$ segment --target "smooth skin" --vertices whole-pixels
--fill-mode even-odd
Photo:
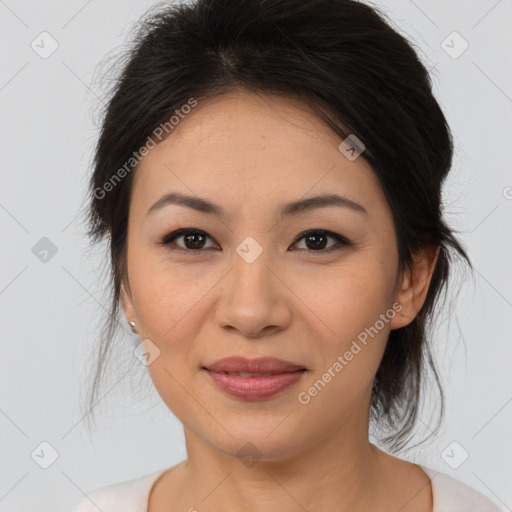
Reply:
[[[418,253],[413,271],[399,276],[397,245],[392,213],[374,171],[362,156],[351,162],[338,148],[341,140],[304,104],[294,99],[235,90],[213,100],[201,102],[182,120],[169,137],[149,152],[135,170],[128,224],[127,275],[121,291],[126,320],[135,320],[141,340],[150,339],[161,353],[147,368],[160,397],[184,426],[188,459],[168,470],[154,485],[149,498],[149,512],[196,510],[200,512],[337,511],[432,512],[432,491],[429,477],[417,466],[376,449],[368,440],[369,411],[372,385],[391,330],[410,324],[424,303],[439,247]],[[310,370],[299,383],[268,399],[252,401],[232,397],[219,390],[201,367],[230,355],[278,357],[301,365]],[[360,334],[399,302],[401,309],[307,405],[299,402],[298,395],[312,386]],[[318,195],[335,193],[362,205],[367,213],[340,206],[321,207],[279,219],[278,212],[284,204]],[[147,213],[151,206],[170,191],[203,198],[223,208],[224,215],[201,212],[172,203]],[[250,264],[235,250],[249,236],[261,246],[263,252]],[[310,242],[297,236],[307,230],[326,230],[348,238],[349,246],[321,233]],[[183,227],[206,233],[198,238],[181,236],[168,245],[161,245],[166,236]],[[248,442],[257,448],[259,459],[255,465],[246,465],[238,453]]]

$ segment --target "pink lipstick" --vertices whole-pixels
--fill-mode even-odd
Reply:
[[[303,366],[279,359],[267,357],[251,359],[236,356],[221,359],[211,364],[205,365],[203,369],[220,389],[232,396],[248,400],[258,400],[268,398],[281,392],[299,381],[307,370]]]

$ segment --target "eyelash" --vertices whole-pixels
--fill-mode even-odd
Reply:
[[[322,254],[329,253],[351,245],[350,241],[344,237],[336,233],[330,231],[318,229],[301,232],[292,244],[294,245],[310,234],[323,235],[336,240],[339,243],[326,249],[313,250],[307,249],[299,249],[299,251],[305,251],[313,254],[317,253]],[[166,249],[179,251],[189,253],[200,253],[212,248],[202,249],[191,249],[179,247],[175,248],[170,246],[176,239],[188,234],[204,236],[211,239],[211,237],[205,232],[200,230],[189,228],[183,228],[172,232],[165,236],[159,243],[159,245],[164,246]]]

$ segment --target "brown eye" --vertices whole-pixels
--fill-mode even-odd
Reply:
[[[311,252],[329,252],[337,248],[337,245],[350,245],[349,241],[340,235],[323,230],[314,230],[301,234],[300,238],[296,241],[294,245],[298,243],[299,241],[304,240],[306,246],[305,249]],[[338,242],[326,248],[328,239],[332,239]]]
[[[171,233],[164,238],[161,243],[162,245],[170,247],[176,240],[183,239],[182,245],[177,243],[176,244],[178,248],[191,251],[199,251],[206,248],[205,247],[206,240],[210,238],[205,232],[196,230],[186,229],[181,229]]]
[[[215,248],[216,244],[207,246],[207,240],[212,238],[208,234],[203,231],[192,229],[184,228],[175,231],[167,235],[160,243],[160,244],[173,250],[175,249],[192,252],[201,252],[205,249]],[[292,245],[296,245],[304,239],[305,247],[299,247],[300,250],[304,250],[310,252],[326,253],[337,249],[341,246],[347,246],[351,244],[345,237],[325,230],[310,230],[302,233]],[[334,240],[336,242],[328,246],[328,239]],[[180,243],[175,242],[181,239],[184,240]]]
[[[187,249],[200,249],[204,247],[206,237],[204,235],[195,233],[190,234],[182,235],[183,237],[184,243]]]

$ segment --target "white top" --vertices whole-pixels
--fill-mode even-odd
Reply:
[[[150,491],[157,478],[167,470],[158,471],[136,479],[106,486],[93,491],[83,498],[72,512],[147,512],[148,502]],[[432,512],[504,512],[484,495],[460,481],[453,478],[446,474],[418,464],[430,478],[432,483],[433,507]]]

